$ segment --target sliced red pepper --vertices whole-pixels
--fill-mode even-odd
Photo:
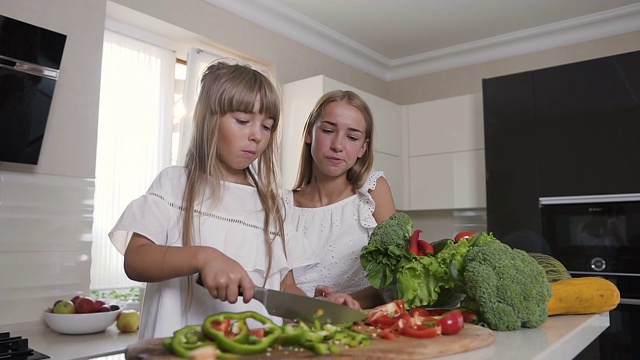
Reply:
[[[467,323],[477,325],[480,323],[480,319],[478,315],[474,313],[470,312],[466,312],[468,313],[463,313],[463,318],[465,323]]]
[[[259,328],[257,329],[252,329],[249,331],[250,335],[257,337],[259,339],[265,338],[264,337],[264,328]]]
[[[459,307],[455,309],[462,311],[461,312],[465,323],[468,323],[476,325],[480,323],[480,318],[477,312],[474,311],[466,307]]]
[[[468,239],[468,238],[477,236],[477,233],[470,231],[464,231],[455,235],[454,240],[457,244],[461,239],[465,238]]]
[[[369,325],[384,329],[388,328],[394,325],[398,322],[399,318],[395,318],[390,316],[387,314],[380,313],[377,317],[371,319],[366,322]]]
[[[450,309],[444,308],[436,308],[432,309],[428,309],[428,312],[429,316],[440,316],[450,311]]]
[[[409,245],[409,254],[413,254],[414,255],[419,256],[418,242],[420,234],[422,231],[418,229],[419,230],[415,230],[410,238]]]
[[[434,325],[432,326],[422,325],[406,326],[401,329],[401,334],[407,336],[417,338],[430,338],[438,336],[441,332],[441,328],[439,324],[435,323],[430,323]]]
[[[435,253],[434,247],[428,242],[424,240],[418,239],[420,240],[417,240],[418,251],[421,256],[434,255]]]
[[[429,311],[425,308],[421,307],[418,307],[411,309],[409,312],[410,315],[413,316],[417,315],[426,317],[430,315]]]
[[[376,307],[369,312],[365,321],[365,323],[369,323],[371,320],[376,318],[384,314],[388,315],[390,317],[394,317],[399,314],[406,312],[405,308],[404,301],[400,299],[393,301]]]
[[[379,332],[378,335],[379,338],[387,340],[393,340],[397,337],[394,334],[388,331],[384,331]]]
[[[387,328],[391,327],[396,324],[399,320],[399,318],[393,318],[386,316],[379,318],[378,321],[378,326],[385,328]]]
[[[215,321],[211,323],[211,328],[225,335],[227,338],[232,339],[238,335],[237,333],[234,333],[231,323],[231,319],[228,318],[221,321]]]

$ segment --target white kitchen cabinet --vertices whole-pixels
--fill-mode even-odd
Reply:
[[[409,133],[409,155],[414,156],[456,152],[457,151],[476,150],[484,148],[484,138],[482,98],[481,94],[471,94],[415,104],[407,105],[407,110]]]
[[[462,96],[409,105],[406,110],[408,121],[408,168],[406,172],[408,178],[409,210],[482,208],[486,206],[482,99],[480,93]]]
[[[464,151],[411,157],[409,161],[409,175],[410,210],[482,208],[486,206],[485,194],[484,161],[484,150],[479,150]]]
[[[405,208],[403,201],[403,191],[405,178],[403,174],[403,161],[407,157],[403,155],[403,137],[406,132],[406,123],[401,106],[322,75],[286,84],[282,88],[283,107],[282,112],[282,137],[281,165],[284,188],[291,188],[295,183],[302,145],[302,134],[305,123],[310,112],[319,98],[324,94],[332,90],[351,90],[357,93],[367,102],[373,114],[375,126],[375,130],[373,142],[374,154],[374,168],[384,171],[392,189],[397,208]]]

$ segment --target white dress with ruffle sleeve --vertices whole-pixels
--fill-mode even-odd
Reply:
[[[263,209],[255,187],[223,182],[221,199],[214,210],[205,193],[204,202],[189,210],[194,212],[194,244],[214,247],[241,264],[246,270],[256,285],[279,290],[281,283],[289,268],[279,236],[274,240],[271,272],[265,283],[266,270],[268,266],[267,250],[263,235]],[[120,252],[124,252],[133,232],[143,235],[157,244],[180,247],[182,243],[181,207],[187,172],[183,167],[174,166],[163,170],[154,181],[147,193],[129,204],[108,236]],[[206,316],[223,311],[237,312],[251,310],[269,316],[262,303],[252,299],[247,305],[241,300],[234,304],[213,299],[206,289],[193,283],[193,301],[186,311],[188,278],[184,277],[160,282],[147,284],[142,306],[139,339],[145,339],[171,336],[173,332],[187,325],[201,324]],[[283,319],[271,318],[280,325]],[[294,254],[303,250],[292,250]]]
[[[293,192],[289,190],[284,191],[285,204],[288,219],[296,231],[303,234],[295,240],[307,242],[306,246],[312,251],[317,263],[301,266],[297,263],[289,262],[293,269],[297,285],[308,295],[313,297],[316,285],[327,285],[335,292],[351,293],[370,286],[359,259],[361,249],[368,243],[370,234],[377,225],[373,215],[375,208],[375,203],[368,191],[375,189],[377,179],[384,176],[383,171],[372,171],[363,187],[357,190],[356,194],[339,202],[327,206],[316,208],[304,208],[294,206]]]

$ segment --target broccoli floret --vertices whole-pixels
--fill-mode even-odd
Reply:
[[[400,247],[405,246],[408,242],[413,230],[413,221],[406,213],[400,212],[396,212],[386,220],[377,225],[372,232],[369,243],[387,245],[394,245]]]
[[[497,240],[492,241],[492,235],[481,234],[489,237],[475,243],[469,250],[467,254],[462,274],[462,282],[466,290],[466,297],[462,305],[477,309],[482,319],[491,329],[499,331],[508,331],[523,328],[535,328],[544,323],[548,316],[547,303],[551,297],[551,290],[544,269],[530,256],[524,251],[517,249],[513,249]]]
[[[393,280],[397,265],[403,260],[401,259],[408,257],[406,250],[407,243],[412,233],[413,221],[407,214],[400,212],[396,212],[386,220],[377,225],[372,232],[369,243],[361,249],[360,260],[368,280],[373,287],[380,289],[390,284]]]

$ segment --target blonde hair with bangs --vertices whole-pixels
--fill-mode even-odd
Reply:
[[[275,234],[279,235],[284,249],[284,213],[280,190],[279,172],[277,166],[278,137],[277,132],[280,120],[280,95],[274,81],[264,73],[246,64],[234,63],[233,60],[224,59],[215,61],[207,67],[201,78],[201,87],[193,115],[193,133],[190,146],[186,155],[185,165],[187,173],[187,183],[184,189],[182,219],[183,246],[194,245],[194,213],[197,200],[202,202],[206,189],[210,190],[214,207],[223,195],[220,186],[222,179],[222,170],[219,158],[218,137],[221,117],[231,112],[239,112],[252,113],[258,96],[260,100],[259,112],[274,120],[271,136],[267,147],[257,160],[245,170],[249,182],[256,187],[264,212],[263,233],[268,255],[268,263],[265,282],[271,272],[272,252],[272,244],[276,235],[271,235],[270,230],[275,228]],[[189,299],[192,298],[192,281],[189,281]]]

